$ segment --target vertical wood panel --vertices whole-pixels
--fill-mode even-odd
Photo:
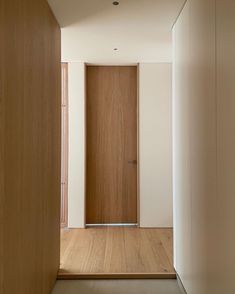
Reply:
[[[61,168],[61,227],[67,227],[68,223],[68,64],[66,63],[62,63],[62,99],[61,112],[62,118],[61,116],[62,129],[61,148],[62,146],[61,155],[62,153]]]
[[[3,98],[4,90],[3,92],[4,80],[4,65],[3,46],[0,45],[0,261],[3,261],[3,255],[4,257],[3,248],[3,236],[4,222],[3,224],[4,217],[3,213],[4,193],[4,174],[3,170],[4,160],[3,161],[4,153],[4,146],[3,142],[4,134],[4,122],[5,118],[4,113],[4,102]],[[0,40],[3,40],[4,36],[3,21],[3,11],[4,5],[3,1],[0,1]],[[0,262],[0,291],[4,290],[3,289],[3,272],[4,266],[3,262]]]
[[[86,219],[88,224],[115,223],[137,223],[137,67],[133,66],[87,66],[87,73],[87,159],[86,182],[86,209],[87,215]]]
[[[6,294],[18,293],[23,294],[43,294],[49,293],[54,283],[59,265],[60,182],[60,165],[61,157],[60,142],[61,138],[60,131],[61,104],[60,99],[61,88],[60,65],[60,29],[46,1],[16,0],[9,1],[1,0],[1,76],[1,111],[1,178],[1,238],[0,242],[1,254],[1,285],[0,292]]]

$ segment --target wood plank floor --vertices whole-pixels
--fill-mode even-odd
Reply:
[[[78,229],[62,230],[61,235],[61,267],[58,275],[58,279],[115,278],[176,278],[175,272],[173,266],[173,229],[149,229],[113,227],[99,228]]]

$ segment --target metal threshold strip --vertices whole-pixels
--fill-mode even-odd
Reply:
[[[136,227],[139,225],[136,223],[125,223],[127,224],[121,223],[116,223],[114,224],[86,224],[86,227]]]

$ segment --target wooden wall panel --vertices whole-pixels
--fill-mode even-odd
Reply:
[[[62,153],[61,160],[61,227],[63,228],[68,226],[68,131],[69,133],[68,126],[68,63],[62,63],[61,69],[62,71],[62,94],[61,99],[62,97],[61,114],[61,126],[62,130],[61,135],[61,155]]]
[[[61,140],[60,130],[61,109],[60,94],[61,89],[60,52],[60,29],[46,1],[42,0],[33,1],[29,0],[0,0],[1,22],[1,61],[0,65],[1,73],[0,121],[1,125],[0,139],[1,145],[1,203],[1,235],[0,244],[1,262],[0,293],[9,294],[15,293],[22,294],[45,294],[50,292],[55,280],[59,266],[60,220],[60,174]]]
[[[3,230],[4,226],[3,221],[3,200],[4,186],[3,161],[4,145],[3,147],[4,127],[4,115],[3,94],[3,75],[4,69],[2,65],[4,60],[3,55],[3,46],[0,45],[0,291],[2,291],[3,287],[3,262],[1,262],[3,259]],[[3,1],[0,1],[0,40],[3,40]]]

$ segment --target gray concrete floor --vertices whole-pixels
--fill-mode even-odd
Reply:
[[[53,291],[52,294],[181,294],[185,293],[180,289],[177,280],[78,280],[76,281],[57,281],[57,282]]]

